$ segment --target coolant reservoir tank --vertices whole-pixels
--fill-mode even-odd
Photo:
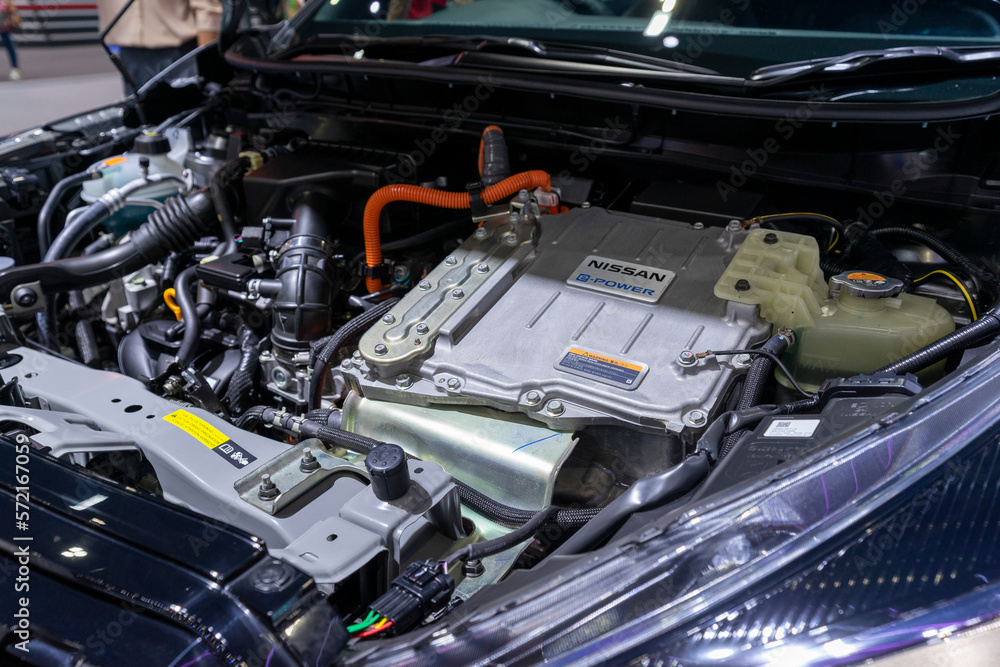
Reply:
[[[822,282],[818,246],[813,238],[785,232],[752,230],[715,287],[715,295],[726,300],[760,305],[760,315],[776,327],[787,327],[795,330],[797,341],[783,356],[790,370],[804,388],[814,391],[828,378],[843,377],[872,372],[954,331],[954,322],[949,313],[932,299],[901,292],[903,283],[891,277],[865,271],[850,271],[832,277],[828,286]],[[921,380],[932,381],[941,375],[942,367],[939,363],[920,374]],[[779,371],[777,378],[785,387],[791,384]]]
[[[83,183],[81,197],[88,205],[112,189],[120,187],[141,177],[140,160],[148,160],[148,174],[169,173],[181,176],[184,168],[170,151],[170,145],[165,136],[147,133],[137,137],[132,150],[104,160],[92,166],[102,170],[102,178]],[[152,209],[147,206],[128,206],[111,217],[106,224],[116,235],[135,228],[144,221]],[[139,191],[135,196],[142,199],[162,201],[178,193],[178,184],[171,180]]]

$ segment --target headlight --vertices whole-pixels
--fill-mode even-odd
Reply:
[[[1000,579],[1000,557],[996,552],[1000,514],[1000,454],[997,449],[1000,374],[993,370],[956,378],[918,400],[905,420],[893,414],[880,429],[872,426],[849,442],[818,450],[791,471],[779,471],[725,504],[705,505],[660,528],[652,527],[632,542],[618,543],[562,569],[543,572],[498,601],[454,613],[445,624],[426,628],[423,635],[358,656],[368,664],[596,664],[610,661],[694,665],[726,663],[800,665],[849,663],[953,632],[999,613],[998,597],[984,587]],[[1000,361],[996,352],[983,365]]]

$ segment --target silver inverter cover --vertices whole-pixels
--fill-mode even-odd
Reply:
[[[360,354],[340,367],[349,383],[366,397],[420,405],[445,404],[484,405],[525,414],[561,431],[593,424],[621,424],[678,434],[701,425],[701,418],[717,411],[732,380],[745,369],[731,359],[710,359],[688,368],[676,362],[681,351],[742,348],[766,338],[771,328],[759,318],[755,307],[728,302],[713,295],[714,286],[746,233],[590,208],[580,208],[558,215],[540,217],[537,224],[527,216],[494,215],[361,338]]]

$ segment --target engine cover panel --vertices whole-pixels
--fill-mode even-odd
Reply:
[[[526,414],[562,431],[593,424],[620,423],[678,433],[689,427],[683,416],[694,409],[713,411],[737,369],[726,362],[709,362],[690,369],[675,362],[684,349],[720,349],[746,347],[767,335],[769,328],[753,308],[715,298],[713,288],[743,234],[594,208],[580,208],[557,216],[542,216],[533,251],[507,253],[503,258],[489,258],[475,235],[428,277],[432,290],[414,290],[397,305],[386,322],[375,325],[361,340],[362,358],[343,370],[367,397],[416,404],[478,404]],[[411,339],[410,345],[426,350],[402,363],[400,358],[385,359],[385,349]],[[440,312],[444,303],[453,311],[427,336],[417,328]],[[464,301],[458,309],[441,292],[463,289]],[[489,262],[489,277],[484,281],[474,268]],[[476,277],[478,283],[467,288],[462,276]],[[438,285],[437,276],[452,276],[448,285]]]

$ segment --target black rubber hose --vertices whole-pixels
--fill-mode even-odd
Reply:
[[[189,283],[196,279],[196,266],[190,266],[180,273],[174,283],[175,295],[175,301],[180,309],[184,326],[184,332],[181,344],[176,356],[177,363],[185,368],[192,362],[201,334],[201,324],[196,302]]]
[[[980,319],[900,359],[877,370],[873,374],[886,373],[899,374],[914,373],[946,358],[951,354],[996,336],[1000,331],[1000,304],[980,317]]]
[[[83,234],[90,230],[111,215],[111,211],[106,204],[99,200],[91,204],[70,222],[57,236],[45,253],[43,261],[50,262],[60,259],[69,255]]]
[[[399,299],[391,298],[368,310],[358,315],[339,328],[333,335],[317,340],[313,349],[318,350],[315,355],[311,370],[310,393],[308,403],[308,410],[317,409],[321,404],[323,388],[323,382],[330,363],[341,347],[354,337],[362,332],[379,320],[397,303]]]
[[[98,174],[88,171],[65,177],[55,184],[50,192],[39,213],[37,224],[37,232],[40,258],[45,256],[52,239],[52,219],[66,192],[71,188],[93,179]]]
[[[914,241],[933,250],[948,262],[958,266],[971,276],[978,278],[993,279],[990,274],[953,246],[930,233],[925,231],[908,227],[885,227],[868,232],[873,236],[877,238],[885,237],[902,238]]]
[[[106,283],[158,261],[171,251],[183,250],[213,225],[213,209],[207,195],[200,191],[186,197],[174,197],[166,201],[163,209],[153,212],[142,226],[130,235],[132,241],[89,256],[80,256],[47,263],[40,263],[16,267],[0,273],[0,301],[8,304],[11,300],[11,291],[18,285],[37,282],[45,293],[82,289]]]
[[[549,505],[536,513],[529,521],[507,534],[496,538],[468,545],[447,557],[445,561],[447,567],[458,561],[469,561],[481,559],[501,552],[514,546],[536,535],[559,509],[555,506]]]
[[[618,526],[636,512],[654,508],[689,491],[708,474],[711,467],[709,455],[706,451],[698,451],[678,465],[658,475],[639,480],[612,502],[556,550],[556,555],[570,555],[584,552],[592,548]]]
[[[769,357],[761,355],[755,357],[745,377],[741,394],[735,409],[740,410],[752,407],[760,404],[765,389],[772,376],[775,364]],[[792,342],[788,333],[779,333],[769,339],[762,347],[778,356],[784,353]],[[740,430],[724,437],[719,455],[720,459],[725,457],[734,445],[744,434],[746,430]]]
[[[221,254],[231,254],[237,251],[235,216],[228,197],[228,189],[238,185],[250,163],[247,158],[237,158],[226,162],[213,176],[210,182],[210,194],[218,217],[224,244],[226,244]]]

